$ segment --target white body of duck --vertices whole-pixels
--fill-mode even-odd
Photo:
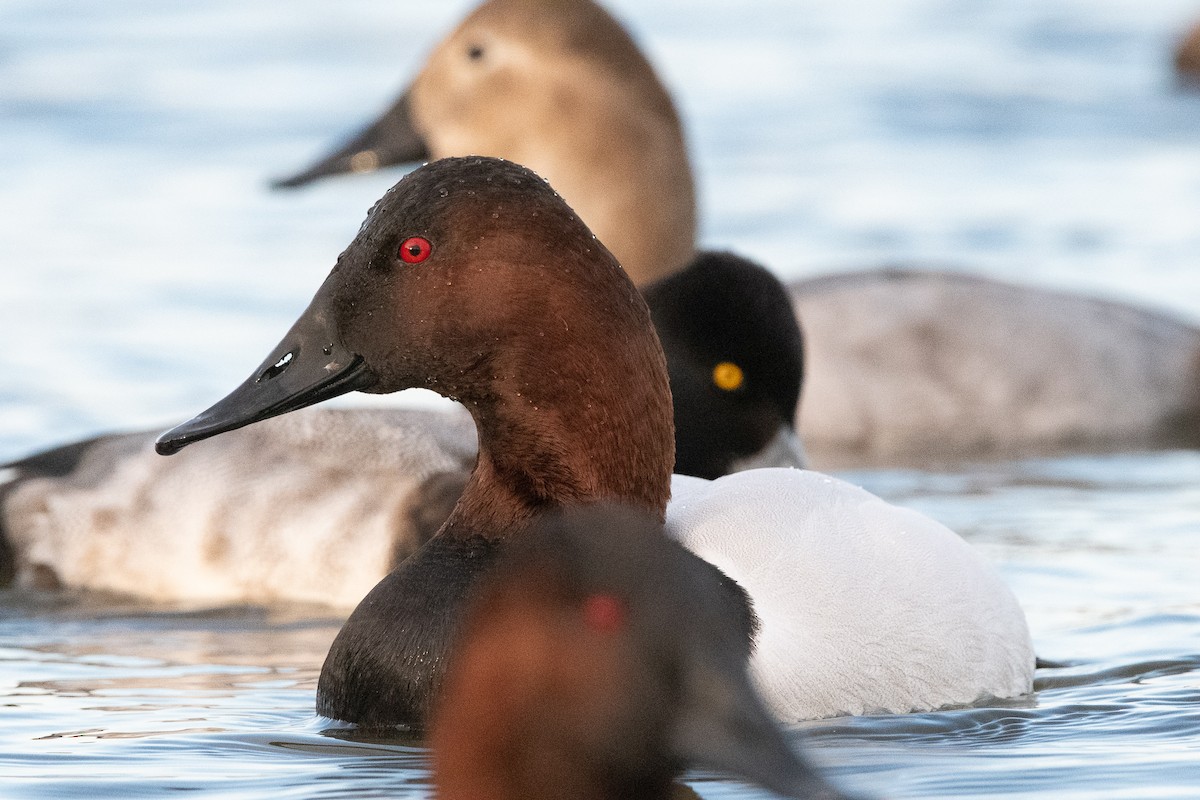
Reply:
[[[719,568],[749,593],[761,626],[754,643],[752,670],[763,698],[779,718],[787,722],[851,714],[929,710],[951,705],[965,705],[990,697],[1014,697],[1030,692],[1035,658],[1023,611],[996,571],[954,532],[917,512],[893,506],[860,488],[816,471],[759,468],[710,481],[675,475],[667,518],[668,530],[693,552]]]

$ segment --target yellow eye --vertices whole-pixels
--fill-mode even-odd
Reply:
[[[737,365],[731,362],[720,362],[714,367],[712,375],[714,384],[719,388],[726,391],[733,391],[739,389],[744,382],[744,374],[742,369]]]

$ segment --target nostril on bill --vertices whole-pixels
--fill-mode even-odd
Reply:
[[[279,359],[275,364],[263,371],[256,381],[259,382],[272,379],[285,372],[298,354],[300,350],[296,349],[288,352]]]

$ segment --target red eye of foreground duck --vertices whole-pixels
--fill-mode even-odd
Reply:
[[[614,633],[620,630],[624,625],[626,617],[626,608],[620,599],[612,595],[604,594],[598,594],[587,597],[584,603],[583,612],[585,623],[591,629],[601,633]]]
[[[421,237],[410,237],[401,244],[399,251],[400,258],[407,263],[418,263],[423,261],[429,257],[432,247],[429,241]]]

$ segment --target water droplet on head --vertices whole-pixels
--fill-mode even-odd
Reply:
[[[438,191],[439,196],[444,198],[448,196],[449,192],[445,187],[441,187]]]

